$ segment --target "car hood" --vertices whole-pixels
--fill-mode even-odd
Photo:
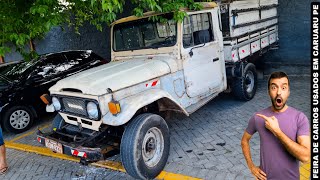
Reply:
[[[170,73],[170,69],[167,61],[163,61],[158,59],[135,58],[130,60],[110,62],[110,63],[87,70],[66,78],[59,81],[55,85],[50,88],[50,93],[60,92],[64,89],[71,89],[80,90],[83,94],[94,95],[101,95],[107,93],[107,88],[109,88],[114,92],[121,89],[152,79],[159,77],[166,74]]]

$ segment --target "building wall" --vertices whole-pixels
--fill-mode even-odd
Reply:
[[[304,68],[308,71],[310,63],[310,12],[311,0],[300,1],[296,0],[279,0],[279,6],[278,10],[279,16],[279,49],[274,51],[269,52],[262,58],[263,62],[263,67],[267,73],[276,69],[283,69],[289,72],[296,73],[297,69],[299,71]],[[36,49],[39,54],[75,49],[92,49],[92,50],[105,58],[110,59],[110,33],[109,29],[106,25],[102,32],[95,29],[95,27],[88,25],[80,30],[81,35],[75,34],[72,29],[66,27],[64,31],[59,27],[53,28],[46,36],[43,40],[35,41],[35,45]],[[16,53],[12,53],[5,56],[5,61],[9,61],[23,59]],[[124,13],[119,17],[129,15],[129,13]]]
[[[303,72],[307,75],[310,71],[310,63],[311,65],[310,56],[310,16],[311,0],[300,1],[296,0],[279,0],[279,6],[278,10],[279,18],[279,49],[270,52],[265,55],[263,59],[265,63],[264,69],[268,75],[270,71],[279,70],[283,70],[289,73],[299,74],[299,73]]]
[[[45,37],[44,39],[40,40],[35,40],[34,42],[35,48],[38,54],[42,54],[70,50],[78,50],[76,49],[85,50],[90,49],[105,58],[108,58],[110,53],[110,45],[109,47],[110,41],[110,30],[107,25],[105,25],[102,32],[97,30],[94,26],[88,25],[80,29],[80,35],[75,33],[73,30],[67,27],[64,28],[58,27],[53,28]],[[20,60],[23,58],[17,53],[10,53],[5,56],[5,62],[16,60]]]

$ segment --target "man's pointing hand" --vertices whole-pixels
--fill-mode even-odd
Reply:
[[[277,135],[281,130],[279,126],[279,124],[277,118],[273,116],[269,117],[266,116],[261,114],[255,114],[258,116],[264,119],[265,121],[265,127],[269,130],[276,136],[277,136]]]

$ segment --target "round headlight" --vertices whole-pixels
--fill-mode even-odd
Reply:
[[[92,102],[89,102],[87,105],[87,110],[89,117],[89,118],[93,118],[94,119],[98,118],[98,108],[96,104]]]
[[[52,97],[52,103],[56,111],[59,111],[61,108],[61,104],[57,97]]]

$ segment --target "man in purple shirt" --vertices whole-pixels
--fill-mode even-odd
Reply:
[[[291,107],[286,104],[288,98],[290,94],[290,83],[287,75],[283,72],[275,72],[271,74],[268,83],[268,90],[270,98],[271,98],[272,106],[256,113],[249,121],[248,127],[245,131],[241,141],[242,150],[248,166],[251,172],[256,179],[271,179],[284,180],[299,179],[299,161],[304,163],[309,161],[310,157],[310,129],[307,117],[301,112]],[[249,142],[252,136],[256,132],[258,132],[260,137],[260,166],[256,166],[251,159],[250,147]]]

